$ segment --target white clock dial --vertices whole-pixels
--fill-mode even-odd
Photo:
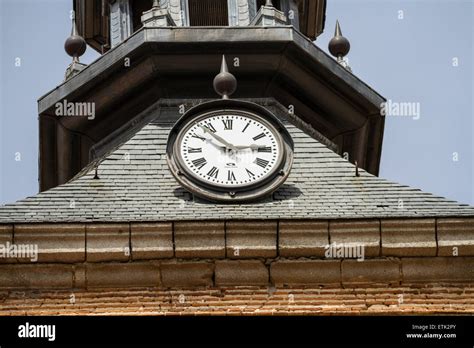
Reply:
[[[178,147],[182,162],[186,169],[201,181],[211,185],[218,186],[231,189],[258,183],[264,180],[277,170],[280,163],[282,151],[279,135],[275,129],[264,121],[257,118],[230,113],[222,114],[198,119],[187,126],[183,131]]]

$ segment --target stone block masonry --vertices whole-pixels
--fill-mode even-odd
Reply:
[[[38,262],[50,262],[73,263],[84,262],[86,259],[86,228],[85,224],[28,224],[19,224],[15,226],[14,243],[17,245],[38,245]],[[23,260],[23,262],[28,262],[28,260]]]
[[[324,257],[326,247],[329,243],[329,236],[328,221],[288,221],[279,221],[279,254],[284,257]]]
[[[173,228],[172,223],[132,223],[130,227],[131,235],[131,251],[133,260],[144,260],[170,258],[174,257],[173,238]]]
[[[86,236],[87,240],[86,245],[87,251],[86,253],[88,262],[127,261],[130,259],[131,250],[130,249],[130,224],[91,224],[86,226]]]
[[[436,256],[437,251],[436,230],[436,219],[397,219],[395,220],[381,220],[382,244],[382,255],[385,256]]]
[[[133,223],[40,224],[0,224],[0,242],[3,246],[16,243],[30,243],[38,246],[39,253],[37,261],[0,257],[0,289],[78,289],[143,287],[150,288],[205,288],[219,286],[268,286],[285,287],[314,285],[328,287],[392,286],[403,284],[445,282],[462,282],[474,285],[473,218],[445,218],[415,219],[336,220],[295,220],[267,221],[262,220],[153,222]],[[367,248],[365,258],[327,258],[323,250],[331,243],[346,244],[362,243]]]
[[[191,260],[175,259],[164,261],[153,261],[90,263],[71,265],[54,263],[25,265],[21,264],[0,265],[0,289],[64,289],[81,288],[79,289],[140,287],[153,288],[204,288],[216,286],[274,286],[278,287],[314,285],[326,287],[392,286],[417,283],[462,282],[474,285],[474,258],[466,257],[419,257],[417,258],[401,258],[371,259],[360,262],[356,260],[320,260],[300,259],[252,260],[224,260],[212,259],[195,261]]]
[[[446,218],[437,220],[438,253],[439,256],[470,256],[474,255],[474,218]]]
[[[329,234],[331,243],[349,245],[360,245],[364,247],[364,257],[377,257],[380,253],[380,222],[377,220],[350,220],[346,221],[329,221]]]
[[[174,236],[176,257],[181,258],[225,258],[225,221],[219,221],[213,222],[211,221],[197,222],[178,222],[174,223]]]
[[[226,222],[226,256],[231,259],[252,258],[272,258],[277,256],[277,221],[243,221],[232,221]]]

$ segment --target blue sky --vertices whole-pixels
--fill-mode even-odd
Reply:
[[[340,21],[343,34],[350,40],[352,47],[348,56],[353,73],[389,100],[401,102],[419,102],[421,114],[418,120],[411,118],[387,117],[386,122],[380,176],[464,203],[474,204],[474,164],[473,83],[474,77],[473,64],[474,2],[465,0],[386,1],[356,1],[352,0],[338,1],[328,1],[326,30],[318,44],[325,48],[332,33],[336,17]],[[453,155],[456,151],[459,161],[453,161]],[[453,58],[457,58],[458,66],[453,66]]]
[[[386,98],[396,102],[414,102],[420,105],[420,118],[387,116],[386,123],[380,177],[418,188],[447,198],[474,205],[474,121],[473,101],[474,61],[474,2],[467,0],[328,0],[326,30],[315,44],[327,51],[327,44],[333,34],[336,18],[340,21],[343,33],[351,42],[351,51],[348,56],[353,73]],[[72,0],[0,0],[0,205],[38,193],[38,128],[37,99],[61,83],[70,60],[64,51],[63,44],[70,32],[69,12],[72,7]],[[81,60],[89,64],[99,56],[89,47]]]

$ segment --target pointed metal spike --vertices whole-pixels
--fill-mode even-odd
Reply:
[[[237,81],[234,75],[229,72],[227,63],[224,55],[223,54],[220,72],[214,79],[213,83],[214,89],[217,94],[221,95],[223,99],[229,99],[229,96],[233,94],[237,87]]]
[[[72,23],[71,36],[79,36],[79,35],[76,23],[75,17],[72,18]]]
[[[226,55],[222,55],[222,60],[220,73],[224,73],[225,71],[225,73],[229,72],[228,67],[225,56]]]
[[[93,179],[96,180],[100,179],[99,175],[98,174],[98,166],[96,166],[95,169],[95,173]]]
[[[343,36],[342,33],[338,19],[336,22],[335,35],[333,36],[337,37],[339,36]]]

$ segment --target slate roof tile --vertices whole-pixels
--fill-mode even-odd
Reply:
[[[289,219],[311,218],[316,219],[458,216],[474,216],[474,207],[462,204],[373,176],[360,168],[360,177],[355,177],[355,169],[353,165],[288,121],[284,122],[295,142],[295,161],[288,180],[271,198],[249,204],[216,204],[197,199],[190,201],[185,199],[185,192],[173,178],[166,163],[166,144],[169,131],[173,125],[167,120],[161,121],[159,116],[119,146],[84,169],[68,183],[11,204],[0,207],[0,223],[30,222],[139,221],[223,219]],[[97,163],[100,180],[94,180],[94,167]],[[278,114],[278,108],[274,107],[273,111]]]

